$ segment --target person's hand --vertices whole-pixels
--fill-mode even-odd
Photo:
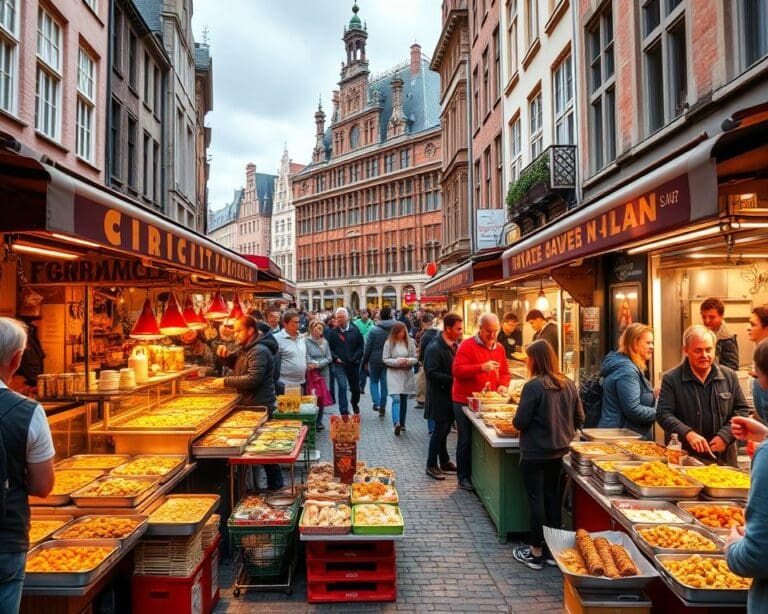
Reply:
[[[217,389],[221,389],[224,388],[224,379],[226,378],[220,377],[218,378],[214,378],[210,384],[211,388]]]
[[[492,370],[497,369],[499,368],[499,364],[498,362],[493,360],[489,360],[481,364],[481,370],[484,372],[488,372]]]
[[[655,390],[653,392],[655,400],[656,399],[658,399],[660,394],[660,385],[653,389]]]
[[[729,534],[724,544],[724,551],[727,553],[729,547],[743,538],[744,534],[744,528],[742,527],[732,526]]]
[[[701,453],[709,453],[709,445],[706,439],[694,431],[690,431],[685,437],[685,438],[688,443],[696,452]]]
[[[229,352],[227,348],[223,345],[219,345],[216,350],[217,356],[221,358],[226,358],[229,354]]]
[[[497,393],[505,397],[508,393],[508,389],[506,386],[500,385],[497,389]]]
[[[744,441],[751,441],[760,442],[764,440],[768,437],[768,426],[754,419],[737,416],[731,419],[731,427],[733,435],[738,439]]]
[[[716,453],[723,452],[727,446],[724,440],[718,435],[716,435],[710,440],[709,444],[711,451]]]

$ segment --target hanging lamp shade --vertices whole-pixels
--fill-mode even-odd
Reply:
[[[129,336],[132,338],[142,340],[151,340],[163,337],[163,335],[159,328],[154,312],[153,312],[149,298],[146,298],[141,313],[136,321],[132,330]]]
[[[189,328],[193,330],[200,330],[206,327],[207,323],[202,315],[194,309],[193,303],[191,297],[188,296],[185,301],[184,309],[182,314]]]
[[[174,293],[170,292],[169,299],[159,325],[161,333],[165,335],[179,335],[189,330],[189,326],[184,318]]]
[[[211,302],[205,312],[205,317],[211,319],[223,319],[228,317],[230,310],[223,297],[221,291],[217,291],[214,295]]]
[[[243,309],[242,309],[238,295],[235,293],[234,295],[232,308],[227,318],[231,320],[236,320],[244,315]]]

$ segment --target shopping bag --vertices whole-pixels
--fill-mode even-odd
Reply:
[[[318,402],[318,406],[323,408],[332,405],[334,402],[323,377],[318,370],[308,370],[306,376],[306,390],[317,396]]]

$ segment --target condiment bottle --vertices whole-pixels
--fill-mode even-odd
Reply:
[[[667,447],[666,453],[669,466],[673,466],[680,467],[682,459],[682,446],[677,433],[673,433]]]

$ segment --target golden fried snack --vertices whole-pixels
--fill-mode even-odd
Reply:
[[[750,587],[752,580],[737,575],[730,571],[725,560],[721,558],[713,558],[695,554],[684,560],[664,560],[662,564],[676,580],[686,586],[701,589],[744,590]]]
[[[640,529],[638,532],[643,539],[650,545],[658,548],[669,549],[701,551],[706,551],[713,552],[719,550],[719,546],[699,533],[695,531],[682,527],[659,525],[649,528]]]
[[[614,578],[619,576],[619,572],[615,564],[611,551],[610,543],[604,537],[594,538],[594,545],[605,569],[605,573],[604,575],[610,578]]]
[[[621,577],[635,576],[639,574],[638,570],[631,558],[622,545],[612,544],[610,546],[614,561]]]
[[[563,565],[567,569],[572,573],[582,575],[588,575],[588,571],[585,563],[582,557],[579,553],[577,549],[566,549],[561,552],[558,558]]]
[[[733,526],[745,526],[745,521],[744,510],[738,507],[723,505],[709,505],[703,504],[690,507],[685,510],[699,521],[709,527],[717,529],[729,528]]]
[[[596,549],[591,537],[587,531],[580,529],[576,531],[576,545],[578,550],[585,562],[590,575],[596,576],[600,576],[604,575],[605,569],[601,559]]]

